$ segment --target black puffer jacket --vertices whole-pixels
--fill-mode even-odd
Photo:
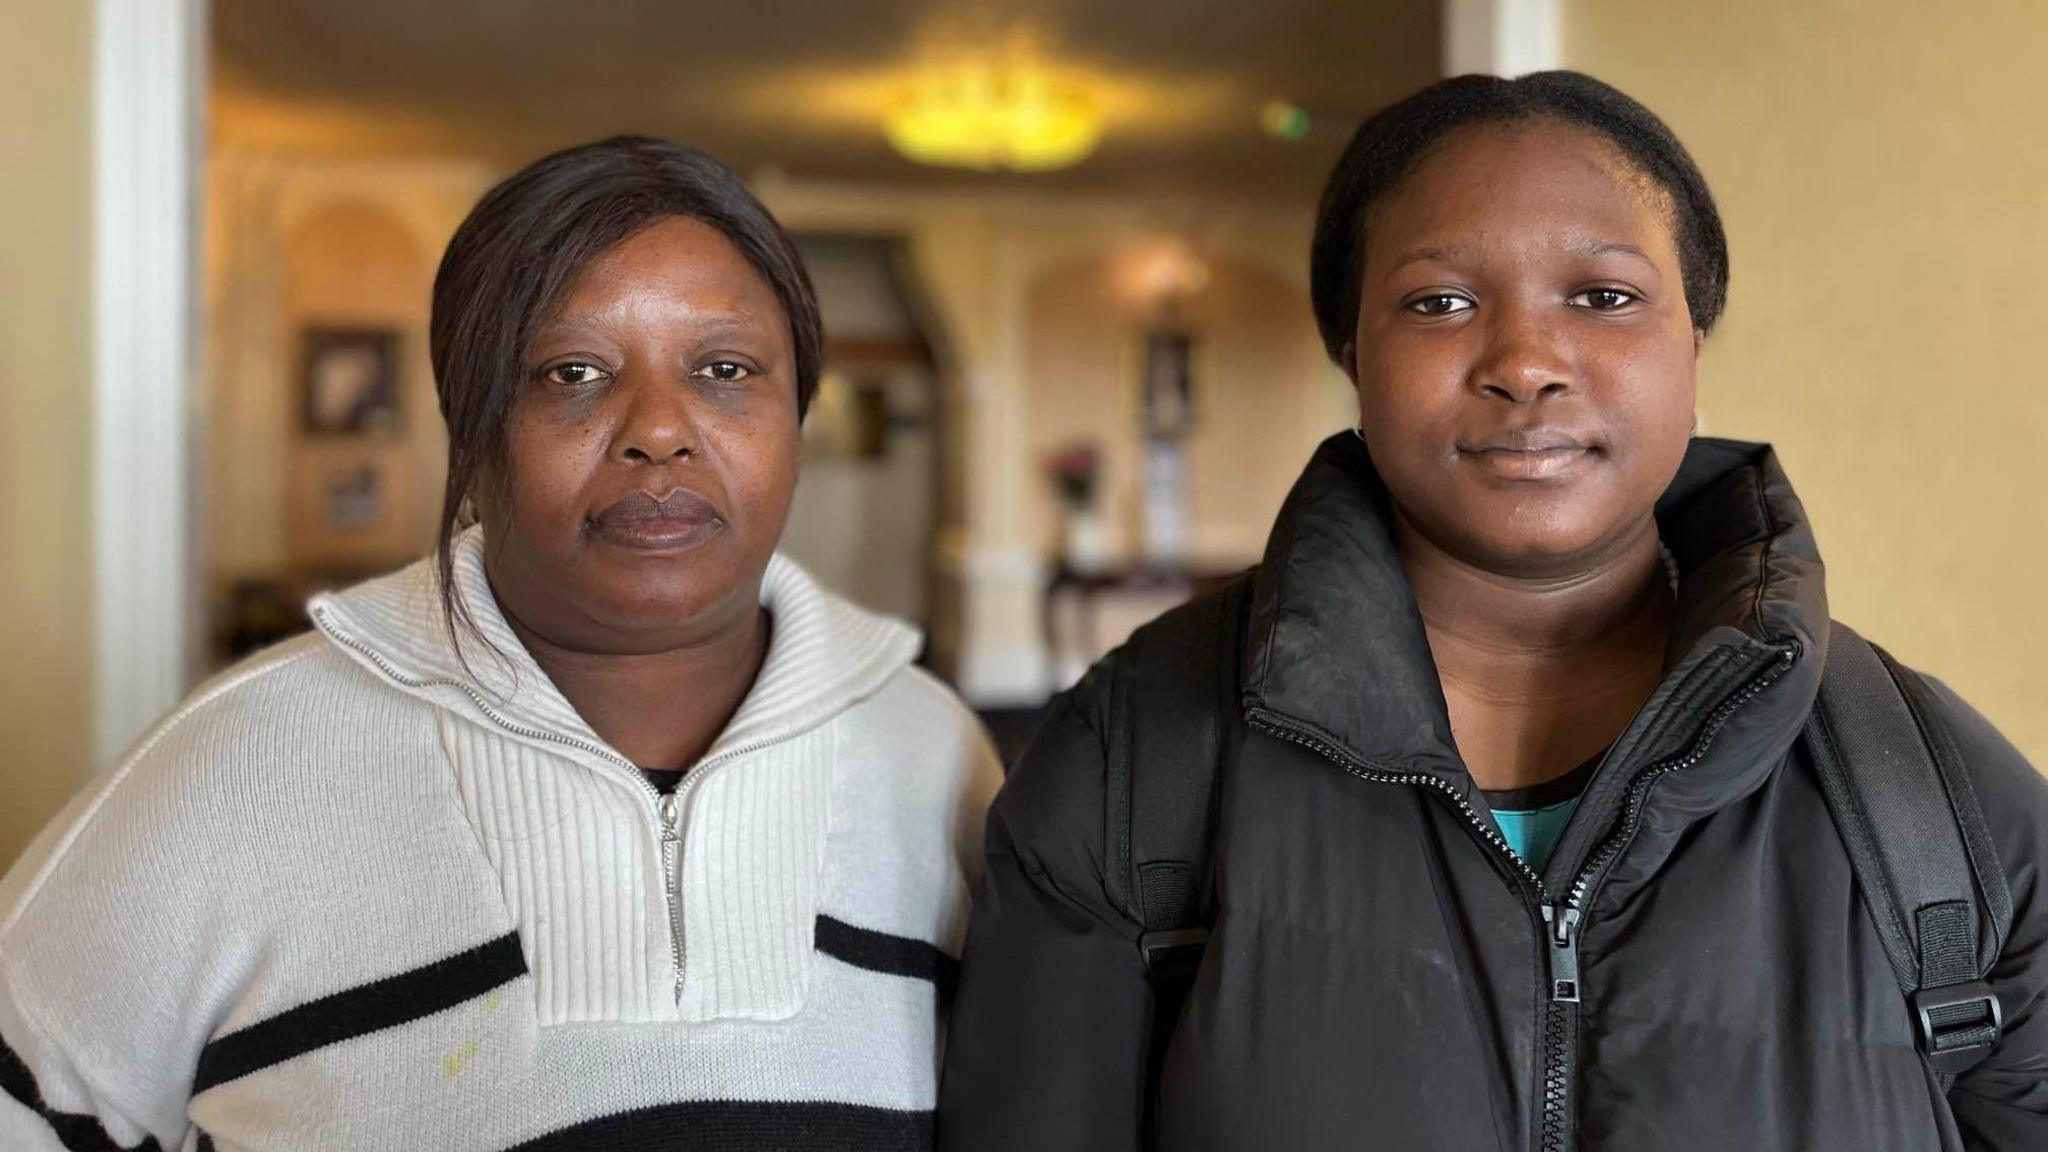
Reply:
[[[1946,1091],[1916,1053],[1914,1029],[1798,735],[1815,699],[1829,630],[1821,563],[1798,501],[1768,448],[1701,440],[1659,509],[1660,529],[1683,574],[1670,674],[1595,773],[1540,879],[1499,848],[1490,812],[1458,759],[1422,627],[1386,530],[1383,491],[1362,445],[1348,434],[1325,443],[1288,499],[1259,573],[1244,655],[1248,736],[1219,781],[1215,931],[1167,1056],[1156,1103],[1162,1149],[1431,1149],[2048,1150],[2048,786],[1984,720],[1944,689],[1937,694],[1990,822],[2015,903],[2013,932],[1990,981],[2004,1005],[2007,1032],[1992,1056]],[[1137,913],[1103,886],[1105,676],[1100,668],[1056,705],[990,814],[987,869],[969,933],[940,1097],[939,1146],[965,1152],[1133,1149],[1138,1145],[1151,996],[1139,955]],[[1542,910],[1581,886],[1578,1005],[1548,1000]]]

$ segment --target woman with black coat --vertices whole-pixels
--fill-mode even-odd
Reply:
[[[1314,307],[1329,353],[1357,384],[1361,424],[1322,445],[1284,505],[1262,563],[1222,607],[1197,605],[1148,628],[1058,700],[993,807],[940,1094],[939,1143],[945,1149],[1997,1149],[2048,1149],[2048,786],[1991,726],[1943,686],[1892,665],[1830,618],[1815,533],[1770,447],[1693,438],[1696,357],[1727,295],[1727,245],[1706,183],[1667,127],[1627,96],[1577,73],[1444,80],[1367,120],[1340,161],[1323,199],[1313,254]],[[1918,757],[1937,768],[1952,807],[1898,809],[1899,791],[1857,786]],[[1181,682],[1226,685],[1212,716],[1143,706]],[[1185,787],[1159,786],[1146,746],[1166,746]],[[1208,660],[1140,658],[1192,636]],[[1885,902],[1950,882],[1955,900]],[[1160,841],[1200,846],[1161,859]]]

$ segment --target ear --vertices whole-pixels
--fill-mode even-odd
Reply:
[[[1356,349],[1355,342],[1348,341],[1340,348],[1338,364],[1341,369],[1356,388],[1358,382],[1358,374],[1356,368]]]
[[[1695,328],[1693,331],[1693,349],[1696,361],[1702,350],[1704,341],[1707,335],[1705,331]]]

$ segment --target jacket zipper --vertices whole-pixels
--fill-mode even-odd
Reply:
[[[367,659],[391,680],[414,689],[443,687],[461,690],[487,718],[508,732],[524,738],[577,749],[624,768],[635,785],[651,799],[660,827],[661,855],[666,911],[675,977],[673,995],[679,1003],[683,993],[684,947],[678,873],[680,856],[682,799],[701,776],[705,763],[701,762],[672,793],[664,794],[653,786],[636,765],[606,747],[516,723],[502,715],[475,689],[462,681],[445,678],[422,679],[405,675],[374,649],[334,629],[322,627],[323,634]],[[325,626],[324,613],[315,609],[316,621]],[[737,749],[720,758],[728,758],[752,749]]]
[[[1716,735],[1735,712],[1783,676],[1797,659],[1795,647],[1780,646],[1772,663],[1754,675],[1737,692],[1724,700],[1703,722],[1686,754],[1644,767],[1631,779],[1620,821],[1576,876],[1561,907],[1544,909],[1549,949],[1551,994],[1546,1013],[1544,1100],[1540,1152],[1563,1152],[1571,1146],[1571,1096],[1575,1078],[1575,1040],[1571,1027],[1579,997],[1578,948],[1584,914],[1597,880],[1635,834],[1651,783],[1663,776],[1690,768],[1703,760]]]
[[[1571,1026],[1580,996],[1578,952],[1584,914],[1595,880],[1634,834],[1651,781],[1698,764],[1729,717],[1787,672],[1796,658],[1796,648],[1781,645],[1776,660],[1715,709],[1702,724],[1686,755],[1645,766],[1631,781],[1620,823],[1588,860],[1561,901],[1555,901],[1539,875],[1526,864],[1460,792],[1435,775],[1384,771],[1366,766],[1347,751],[1263,708],[1247,710],[1248,725],[1316,752],[1347,773],[1370,782],[1427,787],[1447,797],[1468,824],[1516,874],[1536,901],[1535,913],[1541,917],[1546,956],[1546,997],[1543,1048],[1543,1097],[1539,1152],[1565,1152],[1570,1146],[1570,1111],[1575,1046]]]

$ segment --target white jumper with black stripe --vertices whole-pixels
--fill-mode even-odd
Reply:
[[[199,690],[48,828],[0,888],[0,1148],[504,1150],[518,1148],[901,1149],[929,1147],[944,999],[980,857],[980,822],[1000,769],[975,719],[945,688],[912,666],[916,633],[827,594],[793,563],[777,558],[762,586],[773,624],[768,658],[736,717],[667,803],[585,724],[526,653],[494,605],[474,530],[457,541],[456,585],[488,644],[451,645],[430,562],[313,603],[316,633],[262,654]]]

